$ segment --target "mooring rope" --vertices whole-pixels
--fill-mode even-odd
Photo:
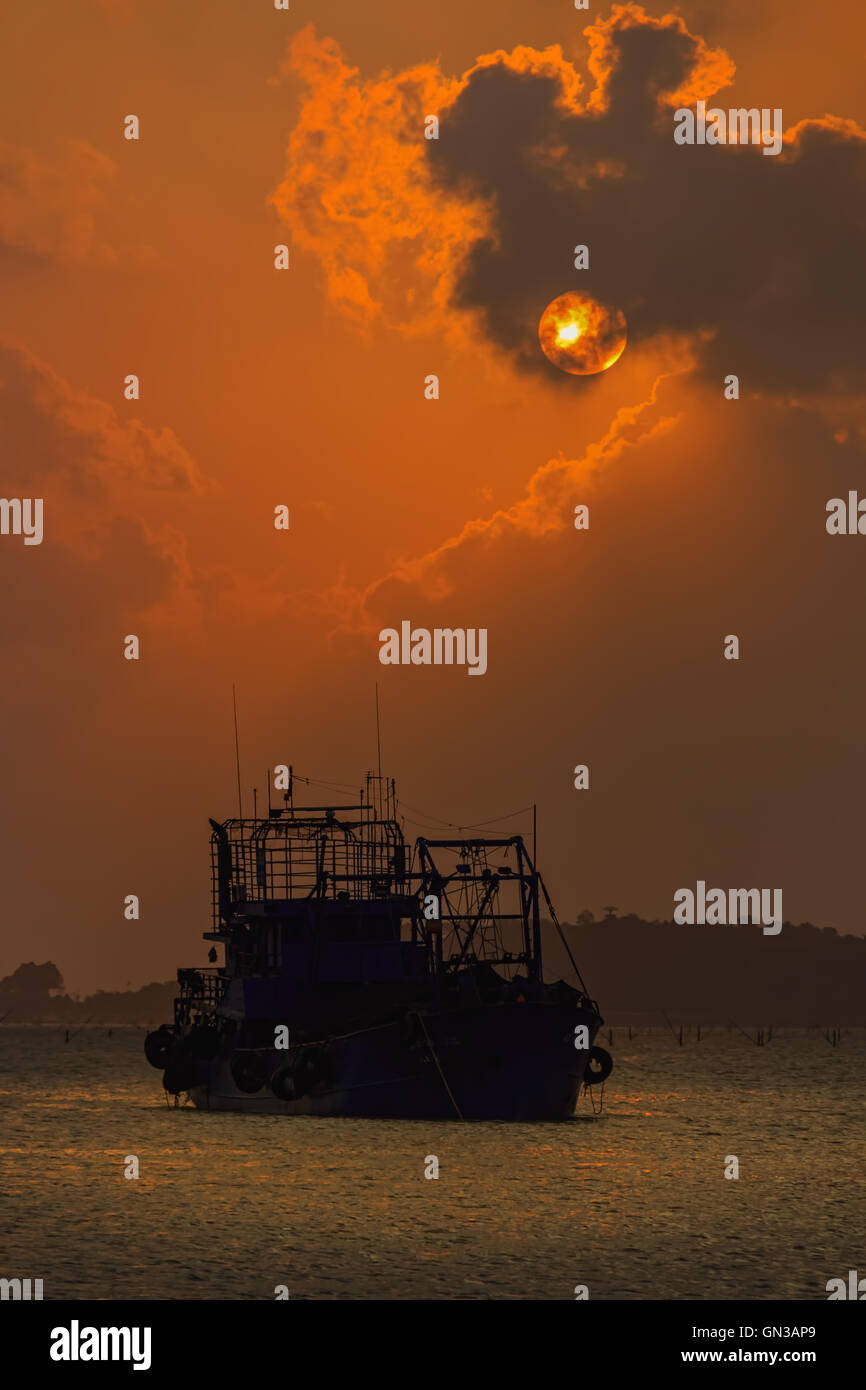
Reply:
[[[419,1012],[416,1016],[421,1024],[429,1048],[446,1090],[453,1105],[458,1117],[462,1122],[464,1118],[448,1083],[423,1019]]]

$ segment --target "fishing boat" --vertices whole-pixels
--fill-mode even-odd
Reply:
[[[583,1086],[602,1086],[612,1067],[610,1056],[594,1042],[603,1020],[579,973],[542,880],[521,836],[405,840],[393,782],[371,772],[355,805],[295,806],[293,773],[281,805],[261,815],[211,822],[212,910],[210,966],[179,969],[173,1021],[148,1034],[144,1051],[171,1096],[187,1095],[198,1108],[266,1114],[519,1121],[569,1120]],[[576,983],[544,981],[540,898],[572,961]]]

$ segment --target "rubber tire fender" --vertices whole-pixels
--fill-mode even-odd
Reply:
[[[583,1080],[585,1084],[591,1086],[603,1083],[610,1075],[613,1068],[613,1060],[609,1053],[602,1048],[593,1045],[590,1049]]]
[[[270,1088],[275,1097],[282,1102],[291,1102],[302,1098],[302,1093],[298,1088],[298,1083],[295,1074],[295,1066],[291,1063],[285,1063],[273,1073],[270,1082]]]
[[[144,1049],[147,1060],[151,1066],[162,1071],[168,1063],[171,1052],[175,1042],[175,1037],[166,1024],[147,1034],[144,1043]]]
[[[329,1061],[322,1047],[311,1046],[302,1048],[293,1068],[293,1072],[297,1093],[305,1095],[319,1084],[330,1079],[331,1070]]]
[[[255,1052],[248,1050],[239,1050],[233,1053],[230,1062],[230,1069],[233,1080],[238,1089],[245,1094],[252,1095],[262,1090],[268,1079],[266,1066],[262,1058]]]

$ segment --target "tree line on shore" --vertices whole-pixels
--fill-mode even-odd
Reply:
[[[562,923],[562,932],[589,990],[608,1021],[618,1023],[659,1021],[665,1017],[708,1025],[757,1020],[782,1026],[866,1026],[866,936],[840,935],[833,929],[786,922],[778,936],[765,936],[753,926],[690,926],[623,915],[610,906],[601,920],[584,910],[574,923]],[[153,982],[132,991],[100,991],[82,998],[67,994],[60,970],[53,962],[26,962],[0,981],[0,1022],[134,1023],[149,1026],[172,1019],[175,982]],[[575,979],[568,953],[552,923],[544,921],[542,933],[546,979]]]

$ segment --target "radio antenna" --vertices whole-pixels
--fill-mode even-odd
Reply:
[[[380,714],[379,699],[378,682],[376,682],[375,690],[376,698],[376,720],[377,742],[378,770],[378,775],[381,783],[382,773],[381,746],[380,727]]]
[[[234,682],[232,686],[233,702],[236,763],[237,786],[239,818],[243,820],[239,750],[238,722],[237,713],[236,690]]]

